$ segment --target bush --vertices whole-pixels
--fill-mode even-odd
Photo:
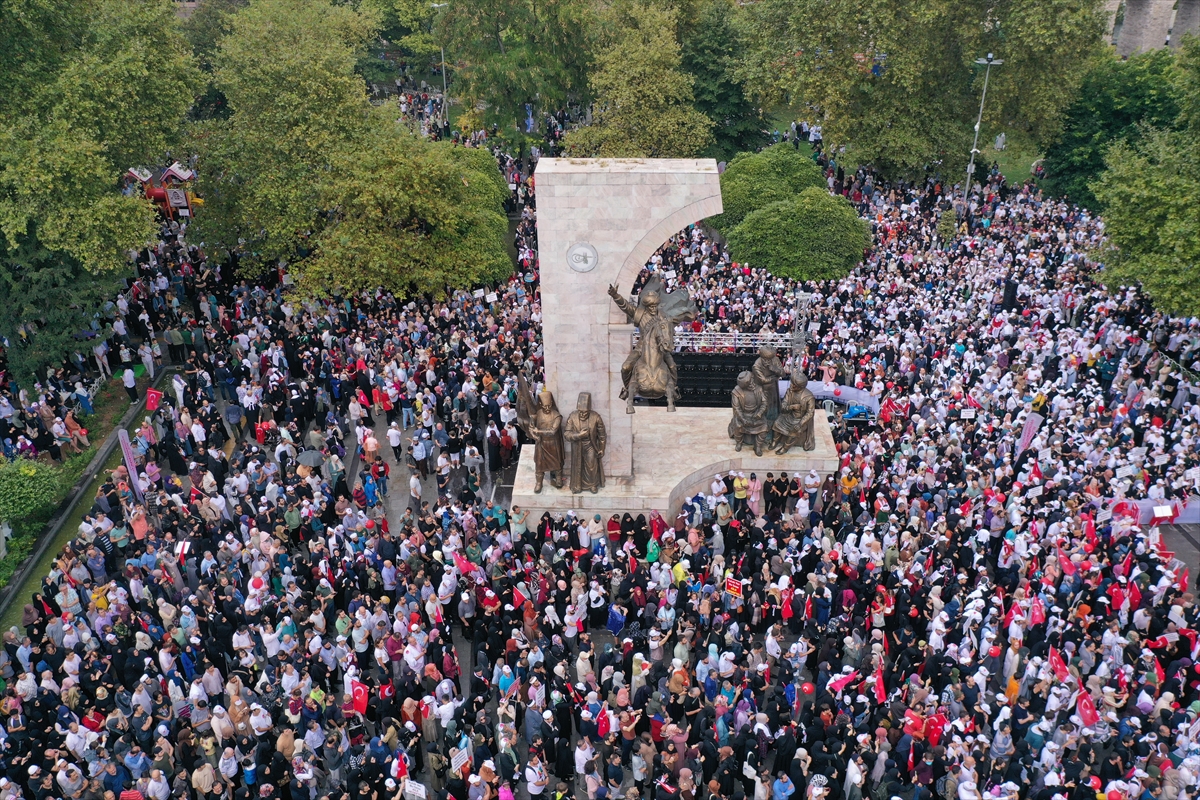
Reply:
[[[792,199],[777,201],[749,213],[741,223],[729,232],[727,239],[731,254],[736,260],[748,262],[753,268],[764,268],[774,275],[800,280],[822,280],[842,277],[857,266],[870,242],[869,224],[860,219],[846,198],[829,195],[824,188],[808,188]]]
[[[38,527],[48,519],[61,499],[60,492],[62,484],[62,467],[24,459],[18,460],[0,463],[0,520],[8,521],[13,527],[15,534],[25,533],[28,526]]]
[[[821,169],[811,159],[787,144],[778,144],[757,153],[741,153],[732,160],[721,177],[721,185],[724,213],[711,219],[710,223],[726,236],[750,213],[771,203],[792,198],[809,187],[825,188],[825,182]]]

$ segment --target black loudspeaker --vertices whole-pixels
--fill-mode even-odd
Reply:
[[[1017,299],[1018,283],[1010,279],[1006,279],[1004,286],[1003,303],[1003,307],[1005,311],[1013,311],[1017,309],[1018,303]]]

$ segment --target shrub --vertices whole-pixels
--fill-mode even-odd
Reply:
[[[794,197],[807,188],[825,186],[825,181],[820,168],[809,158],[788,144],[778,144],[757,153],[741,153],[732,160],[721,177],[721,187],[724,212],[710,220],[711,224],[727,236],[748,214],[769,204]]]
[[[792,199],[777,201],[749,213],[742,222],[729,232],[727,239],[731,254],[736,260],[748,262],[753,268],[764,268],[774,275],[801,280],[822,280],[842,277],[858,265],[870,241],[869,226],[843,197],[832,196],[822,188],[808,188]]]

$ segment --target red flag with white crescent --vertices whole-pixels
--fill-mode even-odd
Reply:
[[[1091,696],[1086,692],[1081,692],[1077,702],[1077,711],[1085,728],[1095,725],[1100,719],[1093,700]]]
[[[366,685],[356,680],[352,680],[351,684],[353,704],[355,711],[362,714],[366,712],[369,700],[369,690]]]
[[[1061,681],[1066,679],[1069,675],[1068,669],[1062,657],[1057,648],[1051,647],[1049,651],[1049,663],[1056,677]]]
[[[1034,625],[1040,625],[1046,621],[1046,616],[1044,604],[1040,596],[1035,596],[1032,602],[1030,614],[1030,622]]]
[[[875,673],[875,685],[874,689],[877,702],[881,704],[885,702],[887,696],[885,684],[882,659]]]

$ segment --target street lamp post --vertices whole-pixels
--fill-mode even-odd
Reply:
[[[985,101],[990,73],[990,69],[993,65],[998,66],[1004,63],[1002,59],[995,59],[993,53],[988,53],[986,58],[975,59],[975,64],[985,65],[985,77],[977,121],[974,130],[974,139],[970,155],[970,159],[967,171],[967,179],[964,194],[964,204],[969,203],[969,194],[975,166],[975,157],[978,152],[978,144]]]
[[[446,74],[446,66],[444,50],[444,45],[440,45],[442,77],[443,79],[443,102],[442,106],[443,122],[443,129],[448,121],[448,96]],[[447,7],[450,3],[430,3],[432,9],[439,9]]]

